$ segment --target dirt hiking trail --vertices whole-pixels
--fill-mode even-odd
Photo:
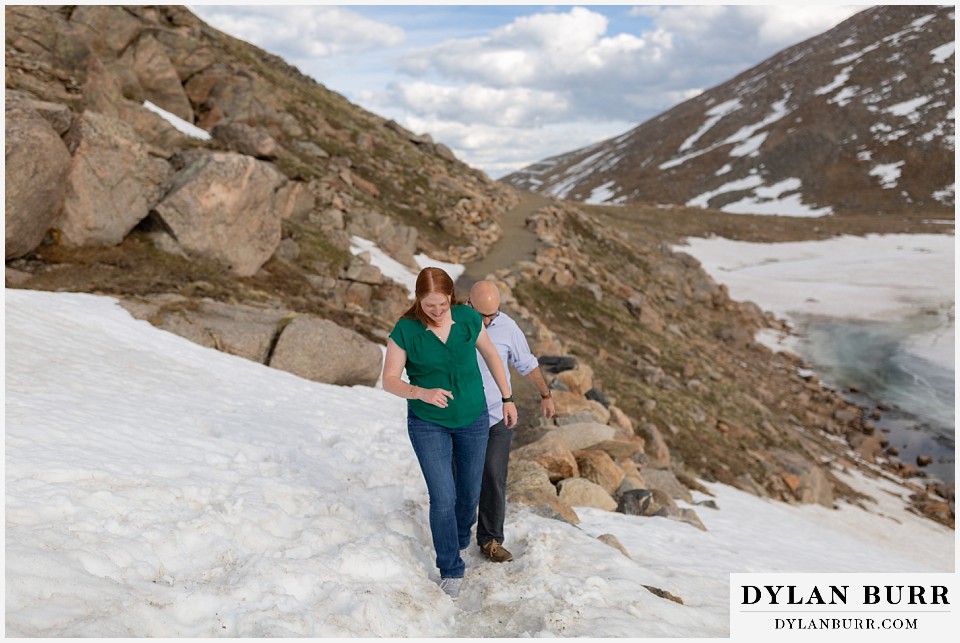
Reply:
[[[464,273],[457,281],[457,291],[466,293],[473,284],[499,269],[508,267],[518,261],[527,260],[534,260],[538,241],[536,235],[525,227],[526,219],[537,210],[549,204],[550,197],[523,191],[519,191],[520,201],[516,207],[506,212],[501,220],[502,236],[491,248],[489,253],[482,259],[465,265]]]

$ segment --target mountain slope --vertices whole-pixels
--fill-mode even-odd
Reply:
[[[498,219],[516,200],[515,191],[455,159],[447,148],[355,105],[272,54],[211,28],[182,6],[28,6],[5,7],[7,160],[6,219],[8,285],[51,290],[95,291],[125,296],[167,295],[269,305],[334,319],[367,334],[383,333],[389,319],[406,306],[406,292],[371,272],[363,258],[351,255],[351,236],[369,239],[409,266],[417,252],[456,262],[482,256],[499,235]],[[248,198],[247,203],[271,203],[271,207],[197,208],[185,220],[200,225],[227,210],[246,214],[244,225],[227,220],[206,230],[172,231],[166,214],[177,208],[163,203],[199,172],[200,163],[216,163],[235,200],[248,186],[243,171],[229,175],[231,165],[255,168],[279,184]],[[267,260],[238,275],[225,268],[222,256],[250,244],[259,244],[258,258]],[[32,172],[57,165],[59,192],[37,207],[36,176],[55,175],[56,171]],[[201,247],[246,225],[252,241],[221,241],[216,252]],[[184,135],[156,112],[178,118],[203,137]],[[184,246],[187,237],[202,241]],[[101,229],[116,231],[106,239]]]
[[[821,215],[862,212],[949,213],[954,205],[954,9],[949,6],[878,6],[857,14],[830,31],[785,50],[757,66],[618,137],[545,160],[501,179],[519,188],[592,203],[651,202],[714,208],[736,213]]]
[[[274,56],[208,27],[182,6],[6,6],[6,164],[7,288],[113,294],[144,320],[203,345],[279,368],[278,354],[306,355],[314,347],[350,345],[345,341],[302,340],[300,350],[278,350],[305,318],[319,318],[364,335],[374,358],[361,360],[361,352],[300,360],[312,364],[366,363],[375,382],[386,334],[409,303],[408,291],[375,266],[366,247],[374,247],[416,271],[415,253],[465,265],[485,256],[504,233],[500,223],[521,199],[516,190],[458,162],[444,147],[353,105]],[[774,323],[753,306],[736,304],[689,258],[663,248],[664,233],[632,249],[619,235],[621,227],[573,213],[560,203],[536,210],[526,223],[537,236],[534,261],[518,261],[517,301],[530,311],[525,319],[565,339],[542,346],[539,355],[575,355],[598,371],[605,387],[623,400],[624,425],[658,437],[658,466],[685,462],[690,472],[791,501],[804,498],[782,483],[783,458],[768,455],[769,445],[801,455],[818,481],[825,480],[817,445],[801,450],[792,433],[825,428],[860,435],[861,413],[841,426],[831,418],[840,396],[817,386],[819,413],[810,413],[809,390],[790,365],[757,348],[751,334]],[[28,174],[30,164],[51,166],[64,177],[45,204],[37,204],[37,175]],[[695,354],[718,378],[721,395],[709,396],[687,367]],[[741,364],[756,364],[747,374],[766,373],[763,401],[747,394]],[[198,138],[181,132],[148,104],[205,135]],[[39,236],[12,254],[9,240],[23,239],[29,228]],[[584,396],[574,395],[564,415],[575,416]],[[835,491],[823,485],[821,498],[847,494],[839,483]],[[771,439],[751,428],[764,420],[770,426]],[[721,417],[731,439],[716,428]],[[246,262],[242,272],[235,270],[234,258]]]

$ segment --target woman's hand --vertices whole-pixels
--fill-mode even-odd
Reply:
[[[516,425],[518,418],[518,412],[514,402],[505,402],[503,405],[503,414],[505,425],[508,429],[512,429]]]
[[[453,399],[452,392],[444,389],[438,388],[429,389],[419,388],[416,399],[441,408],[446,408],[448,405],[448,401]]]

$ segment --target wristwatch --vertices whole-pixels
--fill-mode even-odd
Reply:
[[[502,397],[502,403],[513,402],[515,402],[514,396],[512,394],[508,397]]]

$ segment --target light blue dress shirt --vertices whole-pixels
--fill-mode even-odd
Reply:
[[[486,328],[488,334],[500,357],[505,369],[508,382],[510,381],[510,371],[508,365],[513,367],[519,373],[525,376],[539,366],[538,358],[532,354],[525,336],[513,319],[502,311]],[[490,427],[503,420],[503,409],[501,392],[481,355],[477,352],[477,358],[482,377],[490,423]]]

